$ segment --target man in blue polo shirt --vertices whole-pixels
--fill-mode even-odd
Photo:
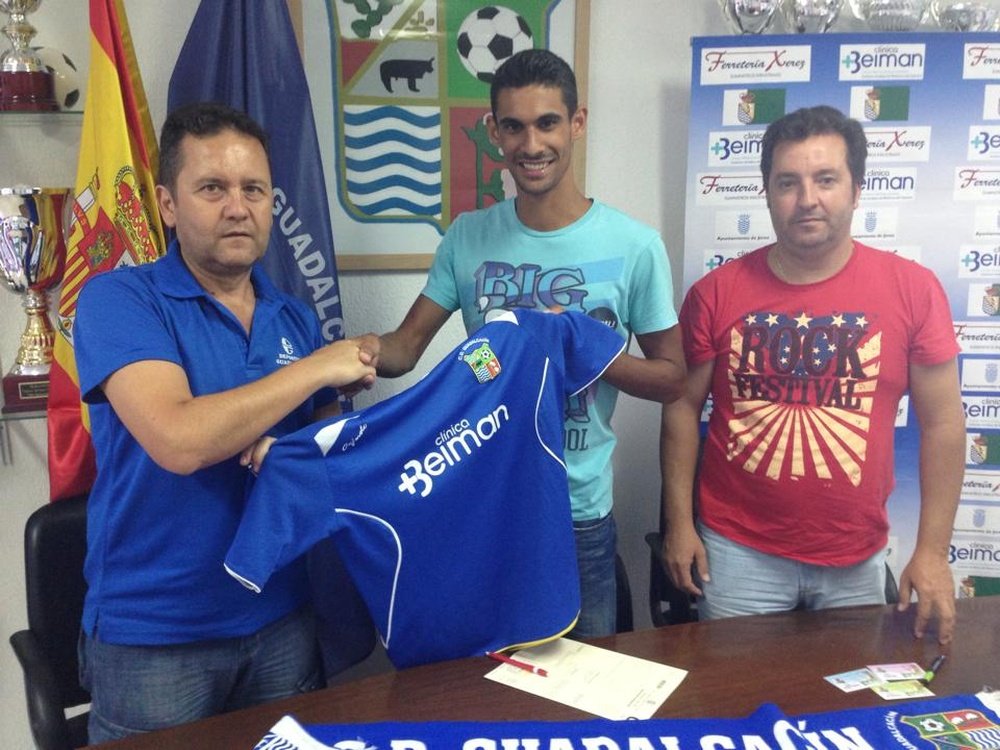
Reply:
[[[80,295],[75,332],[81,391],[89,407],[99,472],[88,503],[87,594],[82,625],[81,668],[83,683],[91,692],[90,741],[95,743],[176,724],[317,687],[321,681],[312,614],[306,609],[307,581],[302,561],[279,572],[265,594],[253,599],[220,565],[242,516],[247,467],[257,468],[269,440],[337,412],[334,387],[374,379],[370,358],[354,340],[323,345],[317,321],[304,304],[278,292],[256,264],[267,248],[272,218],[272,187],[264,131],[246,115],[218,104],[194,104],[174,111],[163,126],[157,199],[162,218],[177,234],[165,257],[152,264],[116,270],[93,278]]]

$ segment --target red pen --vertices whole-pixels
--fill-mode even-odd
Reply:
[[[548,673],[545,669],[519,660],[514,659],[498,652],[487,652],[487,656],[492,659],[505,663],[540,676],[547,677]]]

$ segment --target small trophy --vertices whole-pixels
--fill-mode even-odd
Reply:
[[[0,275],[13,292],[26,295],[23,303],[28,319],[12,369],[3,379],[4,413],[46,409],[48,394],[48,375],[52,359],[54,332],[48,313],[48,290],[58,285],[62,278],[65,260],[65,244],[63,238],[63,212],[70,203],[71,190],[67,188],[44,188],[17,187],[0,189]]]
[[[917,28],[922,21],[927,10],[929,0],[849,0],[852,11],[856,17],[866,22],[871,29],[878,31],[911,31]]]
[[[771,24],[778,8],[779,0],[719,0],[723,14],[733,28],[740,34],[763,34]]]
[[[782,12],[787,28],[797,33],[821,33],[826,32],[839,16],[844,0],[782,0]]]
[[[0,55],[0,110],[41,111],[53,111],[59,109],[54,96],[54,88],[52,76],[29,44],[37,30],[26,20],[26,15],[37,9],[42,0],[0,0],[0,11],[9,14],[9,22],[1,29],[11,42],[13,47]]]
[[[972,1],[946,0],[932,0],[930,7],[931,16],[942,29],[964,32],[970,32],[998,30],[998,22],[1000,22],[1000,2],[996,0],[976,0]]]

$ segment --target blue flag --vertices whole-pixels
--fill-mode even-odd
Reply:
[[[168,89],[168,112],[182,105],[199,101],[217,101],[247,112],[269,133],[275,214],[269,248],[263,260],[264,269],[279,288],[312,306],[320,321],[325,341],[343,338],[344,329],[327,194],[309,92],[302,62],[285,0],[202,0],[175,65]]]
[[[168,112],[182,105],[199,101],[217,101],[247,112],[267,131],[274,190],[274,221],[268,250],[262,262],[267,274],[281,290],[300,299],[314,309],[320,321],[324,339],[331,342],[345,336],[326,187],[306,77],[285,0],[202,0],[177,60],[168,88]],[[365,658],[375,645],[375,628],[329,539],[309,551],[310,583],[314,590],[324,592],[328,604],[316,607],[317,631],[326,678]],[[350,399],[340,399],[344,411],[351,409]]]

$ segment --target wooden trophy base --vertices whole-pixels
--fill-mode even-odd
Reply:
[[[18,374],[11,373],[3,377],[3,389],[4,403],[1,412],[6,413],[37,411],[43,411],[47,408],[49,388],[49,374],[34,375]]]

